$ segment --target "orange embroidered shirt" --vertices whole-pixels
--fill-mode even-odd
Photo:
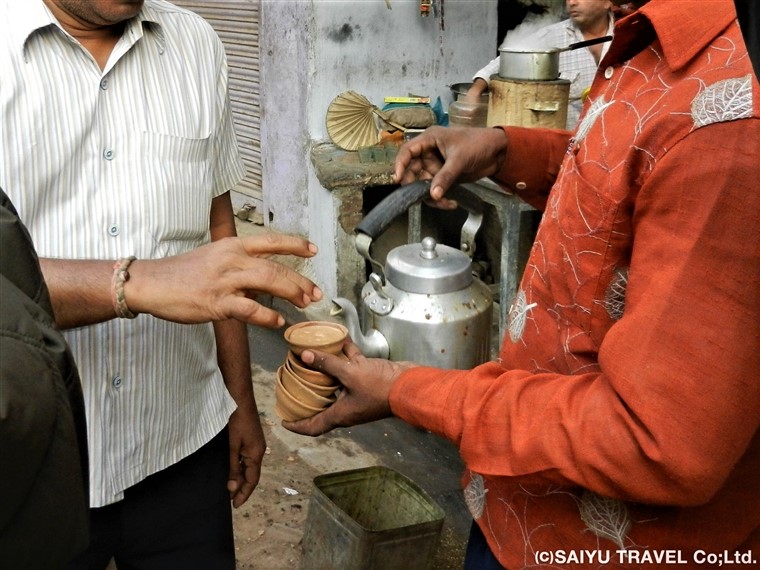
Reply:
[[[599,69],[576,133],[505,127],[511,149],[497,181],[545,211],[517,296],[513,302],[499,360],[463,372],[417,367],[402,374],[391,393],[392,412],[408,422],[447,437],[458,446],[467,469],[463,477],[465,500],[498,560],[509,570],[528,567],[659,567],[670,561],[685,567],[705,567],[711,556],[744,557],[760,562],[760,277],[760,86],[753,74],[731,0],[654,0],[617,24],[614,40]]]

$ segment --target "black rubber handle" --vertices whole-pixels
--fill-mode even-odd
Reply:
[[[395,218],[406,211],[414,204],[425,197],[430,192],[430,179],[411,183],[400,187],[387,196],[369,212],[357,226],[356,231],[366,234],[374,239],[384,232]]]
[[[611,41],[614,38],[611,36],[604,36],[598,38],[572,43],[567,46],[563,48],[558,48],[557,52],[558,51],[562,52],[571,50],[575,50],[581,48],[590,46]]]

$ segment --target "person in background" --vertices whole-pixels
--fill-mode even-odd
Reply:
[[[344,345],[345,360],[323,353],[304,351],[302,360],[338,378],[344,387],[336,403],[310,419],[282,424],[294,432],[312,435],[393,415],[454,442],[464,460],[463,495],[474,521],[466,555],[467,569],[576,567],[647,568],[675,563],[689,569],[722,562],[756,564],[760,557],[760,374],[760,90],[731,0],[650,0],[616,23],[614,39],[591,88],[587,106],[575,132],[535,128],[431,128],[400,148],[395,169],[397,183],[431,178],[431,199],[442,202],[453,183],[489,177],[543,211],[537,236],[511,309],[498,360],[467,370],[448,370],[363,357],[354,343]],[[668,553],[671,562],[654,559]]]
[[[186,295],[153,279],[159,271],[177,276],[175,262],[197,262],[198,285],[208,282],[212,254],[227,256],[252,244],[233,240],[235,229],[229,192],[245,175],[231,121],[226,57],[220,39],[203,19],[164,0],[0,0],[0,186],[7,192],[36,245],[57,325],[63,328],[81,376],[87,421],[91,537],[88,549],[66,568],[105,568],[112,557],[120,567],[222,569],[235,567],[231,509],[246,502],[258,481],[265,443],[252,387],[246,324],[229,318],[240,310],[261,310],[248,304],[217,314],[214,323],[186,324],[207,321],[216,304],[201,297],[187,273],[178,284],[188,287]],[[280,293],[314,298],[307,280],[295,281]],[[284,250],[311,256],[306,242],[282,242]],[[211,241],[221,245],[191,258],[181,258]],[[263,311],[261,319],[274,325],[279,316]],[[263,251],[277,250],[276,238],[268,238]],[[260,263],[249,269],[272,278]],[[199,317],[192,317],[192,303],[199,303]],[[184,314],[183,324],[166,320]]]
[[[0,311],[0,493],[0,559],[5,567],[31,570],[59,568],[88,546],[87,455],[84,402],[77,368],[67,344],[55,322],[52,305],[31,239],[6,194],[0,190]],[[270,327],[284,325],[282,316],[252,299],[257,292],[273,295],[303,307],[322,295],[312,282],[282,265],[266,259],[272,253],[313,256],[317,249],[304,239],[276,234],[219,240],[181,255],[141,262],[145,271],[136,272],[129,285],[129,300],[144,312],[177,322],[192,323],[236,318],[246,323]],[[99,302],[106,308],[111,302],[108,283],[104,283]]]
[[[564,47],[570,44],[586,40],[612,35],[613,29],[612,4],[611,0],[566,0],[566,8],[569,18],[541,29],[513,45],[508,32],[505,44],[511,47],[519,47],[523,46],[527,49],[552,48]],[[608,49],[609,42],[560,53],[559,58],[560,78],[571,81],[566,126],[570,130],[576,126],[583,104],[583,95],[592,82],[599,62]],[[475,74],[472,85],[465,96],[465,102],[477,103],[483,93],[488,91],[492,75],[499,73],[499,56]]]

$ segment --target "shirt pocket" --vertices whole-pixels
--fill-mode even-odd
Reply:
[[[143,131],[141,159],[143,163],[142,171],[146,190],[144,197],[150,232],[155,244],[160,246],[159,254],[170,255],[184,251],[207,240],[209,225],[211,203],[213,196],[213,163],[211,159],[212,141],[210,137],[193,138]]]
[[[606,296],[613,279],[629,264],[631,239],[631,209],[626,196],[615,196],[606,189],[610,182],[607,175],[596,177],[593,172],[581,175],[573,164],[556,186],[549,199],[542,223],[541,238],[546,248],[552,251],[553,263],[549,264],[556,311],[567,321],[575,325],[598,342],[613,322],[608,310]]]

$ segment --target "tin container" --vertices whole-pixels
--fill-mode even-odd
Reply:
[[[429,568],[442,530],[445,513],[429,496],[410,479],[391,469],[380,466],[371,467],[322,475],[315,477],[303,541],[302,570],[330,570],[339,569],[362,570],[424,570]]]

